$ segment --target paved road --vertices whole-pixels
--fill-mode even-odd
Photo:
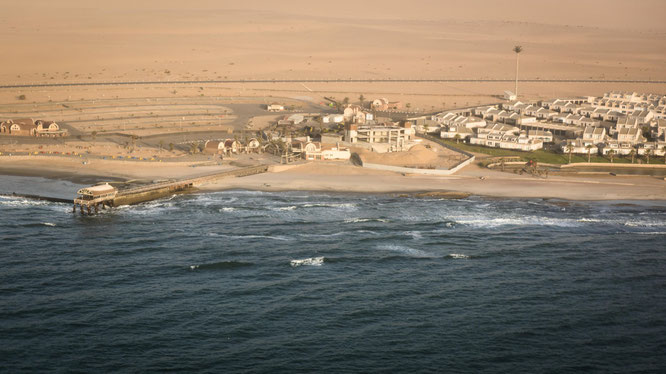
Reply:
[[[499,83],[514,82],[514,79],[271,79],[251,80],[193,80],[171,81],[118,81],[96,82],[58,83],[46,83],[28,84],[0,85],[0,89],[52,87],[83,86],[139,85],[162,85],[185,84],[242,84],[265,83],[375,83]],[[521,79],[520,82],[527,83],[617,83],[640,84],[666,84],[666,80],[617,80],[611,79],[607,80],[601,79]]]

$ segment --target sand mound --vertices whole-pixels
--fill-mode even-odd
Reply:
[[[402,152],[380,153],[376,153],[362,149],[356,150],[363,162],[389,165],[396,166],[419,167],[445,167],[451,165],[452,157],[449,155],[434,151],[421,144],[412,147],[407,151]]]

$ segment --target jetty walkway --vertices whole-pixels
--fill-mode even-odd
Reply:
[[[103,196],[80,196],[74,200],[73,212],[75,212],[78,204],[82,215],[84,212],[84,207],[90,215],[93,209],[96,213],[101,205],[101,208],[136,204],[164,197],[176,193],[185,192],[200,185],[220,179],[232,177],[243,177],[268,172],[269,165],[258,165],[219,172],[192,178],[150,184],[127,189],[118,190],[114,193],[107,193]],[[79,190],[79,195],[84,194],[95,187]]]

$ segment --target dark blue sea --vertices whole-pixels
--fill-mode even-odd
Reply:
[[[71,205],[0,196],[0,372],[284,372],[504,372],[509,373],[574,372],[663,373],[666,369],[666,207],[663,203],[583,202],[473,198],[458,200],[419,199],[394,196],[295,192],[277,193],[232,191],[176,196],[144,204],[107,211],[92,217],[71,213]]]

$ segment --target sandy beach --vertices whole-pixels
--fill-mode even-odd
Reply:
[[[666,181],[660,178],[645,176],[615,176],[594,174],[568,175],[552,175],[546,179],[501,172],[482,168],[472,164],[453,176],[442,177],[406,175],[385,171],[370,170],[340,162],[312,162],[294,165],[274,165],[269,173],[240,178],[224,179],[198,187],[203,191],[216,191],[234,189],[242,189],[266,191],[319,191],[369,193],[409,193],[439,191],[452,191],[484,196],[511,198],[550,198],[572,200],[666,200]],[[38,176],[91,183],[106,180],[142,180],[147,181],[195,177],[235,168],[229,165],[208,165],[204,162],[192,162],[147,163],[128,161],[96,160],[82,167],[78,160],[51,157],[48,163],[44,162],[46,157],[14,156],[12,161],[7,157],[0,158],[0,173],[27,176]]]

